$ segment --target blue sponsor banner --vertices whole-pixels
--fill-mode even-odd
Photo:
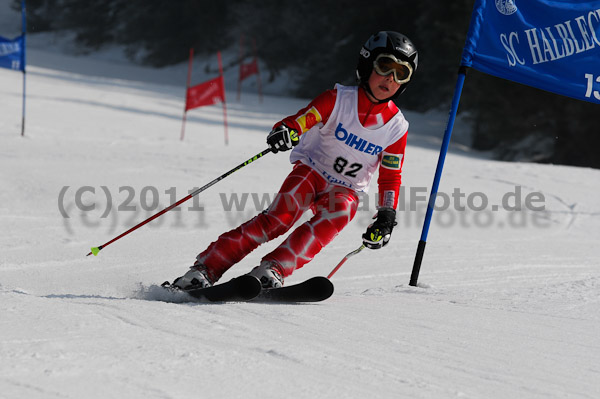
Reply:
[[[14,39],[7,39],[0,36],[0,67],[16,70],[24,71],[25,65],[24,59],[25,55],[25,52],[23,36],[18,37]]]
[[[595,103],[600,103],[600,0],[591,1],[573,0],[476,0],[473,11],[470,27],[462,57],[462,65],[474,68],[485,73],[559,94]]]

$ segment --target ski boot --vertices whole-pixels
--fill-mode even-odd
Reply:
[[[208,272],[205,266],[201,264],[198,264],[191,267],[189,271],[182,276],[175,279],[172,285],[174,287],[184,291],[192,289],[212,287],[213,283],[208,276]]]
[[[284,282],[284,279],[279,267],[279,266],[272,262],[267,261],[263,261],[260,265],[256,267],[248,274],[253,276],[259,279],[261,283],[263,289],[279,288],[283,286]]]

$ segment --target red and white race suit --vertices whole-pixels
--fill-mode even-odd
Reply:
[[[278,266],[284,277],[291,275],[293,271],[307,263],[343,229],[353,218],[359,204],[357,192],[366,192],[373,174],[379,169],[379,206],[396,208],[397,204],[408,127],[408,123],[393,102],[374,104],[368,98],[363,88],[336,85],[335,89],[324,92],[297,113],[278,122],[275,126],[283,123],[299,132],[301,140],[289,156],[294,168],[284,181],[272,204],[263,212],[235,229],[223,234],[204,251],[197,256],[197,262],[206,266],[211,280],[216,281],[227,270],[260,245],[287,232],[307,209],[312,209],[314,216],[291,233],[284,242],[262,259]]]

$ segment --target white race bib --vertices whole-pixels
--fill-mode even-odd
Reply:
[[[368,129],[362,126],[359,120],[357,107],[358,101],[358,87],[347,87],[336,84],[337,93],[335,106],[326,124],[318,124],[302,135],[299,144],[295,147],[290,156],[291,163],[299,161],[311,167],[321,173],[326,180],[333,184],[347,187],[354,190],[367,192],[369,184],[382,159],[383,150],[400,139],[408,131],[408,123],[400,111],[389,121],[382,126],[374,129]]]

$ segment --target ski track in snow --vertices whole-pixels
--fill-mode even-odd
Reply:
[[[141,190],[155,186],[163,207],[170,201],[165,191],[175,188],[179,198],[265,148],[264,139],[273,122],[305,105],[305,100],[266,96],[261,105],[253,92],[244,93],[242,103],[229,100],[230,145],[224,146],[220,106],[190,111],[184,142],[179,140],[183,87],[108,76],[109,63],[64,56],[65,70],[44,67],[45,51],[32,49],[28,78],[28,113],[26,137],[20,138],[20,74],[0,69],[0,187],[0,344],[0,397],[5,398],[180,398],[194,396],[205,398],[391,398],[600,398],[600,304],[598,170],[571,167],[497,162],[455,145],[448,156],[441,189],[450,194],[455,186],[467,193],[484,192],[493,204],[518,185],[524,193],[544,192],[547,213],[538,227],[530,214],[493,213],[493,222],[482,226],[475,213],[446,213],[432,223],[418,288],[407,285],[423,219],[418,210],[401,212],[390,245],[380,251],[364,251],[349,260],[332,279],[337,290],[329,300],[316,304],[196,303],[161,289],[158,284],[183,274],[197,253],[223,232],[258,212],[254,209],[224,212],[222,198],[235,193],[275,193],[290,168],[286,155],[270,155],[241,170],[200,195],[199,201],[206,211],[173,212],[104,249],[98,257],[84,257],[90,246],[105,242],[151,214],[141,210]],[[403,181],[407,187],[430,187],[445,115],[405,113],[411,124]],[[360,245],[360,236],[375,210],[372,202],[330,246],[288,280],[289,285],[315,275],[327,275],[345,254]],[[115,208],[126,198],[118,189],[131,186],[138,211],[112,211],[102,219],[107,201],[102,186],[112,193]],[[223,280],[246,272],[282,240],[261,247],[224,275]],[[85,204],[96,203],[99,209],[84,215],[74,204],[75,190],[85,185],[97,190],[82,197]],[[58,194],[68,185],[63,205],[70,218],[61,217]],[[128,66],[141,77],[159,72]],[[61,58],[54,54],[47,62],[58,65]]]

